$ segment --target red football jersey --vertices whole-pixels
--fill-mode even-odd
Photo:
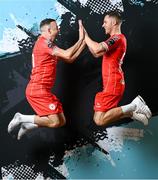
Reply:
[[[40,36],[36,42],[33,50],[32,59],[32,72],[30,78],[31,79],[27,87],[26,92],[28,94],[31,96],[49,95],[54,84],[56,76],[56,69],[57,61],[57,57],[52,55],[53,51],[53,50],[56,46],[53,43],[42,36]]]
[[[103,58],[102,67],[103,88],[103,91],[108,93],[115,94],[119,94],[119,87],[118,89],[120,83],[123,84],[124,84],[124,74],[121,67],[126,51],[127,44],[126,43],[126,39],[124,35],[122,34],[116,34],[112,36],[109,39],[104,42],[108,47],[108,51],[104,54]]]

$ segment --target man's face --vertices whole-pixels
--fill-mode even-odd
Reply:
[[[110,34],[112,30],[113,26],[112,19],[112,17],[111,17],[107,15],[106,15],[104,19],[102,27],[105,29],[105,33],[108,34]]]
[[[56,22],[54,21],[50,23],[50,27],[49,31],[51,36],[56,36],[58,34],[59,30]]]

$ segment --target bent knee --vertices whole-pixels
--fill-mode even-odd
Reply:
[[[104,125],[103,120],[98,118],[94,118],[94,121],[97,126],[103,126]]]
[[[64,119],[52,119],[50,118],[49,128],[56,128],[64,126],[66,124],[66,120]]]
[[[60,127],[64,126],[66,124],[66,120],[64,119],[62,119],[60,123]]]
[[[108,122],[108,116],[107,118],[106,113],[102,113],[102,114],[95,115],[93,121],[94,119],[95,124],[98,126],[102,126],[106,125],[107,120]]]

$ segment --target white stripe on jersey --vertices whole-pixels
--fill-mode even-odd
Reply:
[[[34,69],[35,65],[34,54],[32,54],[32,66]]]

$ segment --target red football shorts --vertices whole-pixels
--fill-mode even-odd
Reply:
[[[52,94],[48,95],[45,96],[45,95],[39,97],[33,96],[29,96],[31,95],[26,94],[26,97],[29,103],[34,110],[37,114],[37,115],[42,116],[50,115],[55,114],[63,113],[63,110],[62,105],[59,100],[56,96]]]
[[[107,112],[109,110],[118,106],[118,104],[122,98],[124,92],[125,86],[126,85],[122,85],[122,89],[121,87],[119,94],[118,91],[116,94],[112,94],[109,92],[104,92],[104,91],[97,93],[95,97],[94,108],[95,111]]]

